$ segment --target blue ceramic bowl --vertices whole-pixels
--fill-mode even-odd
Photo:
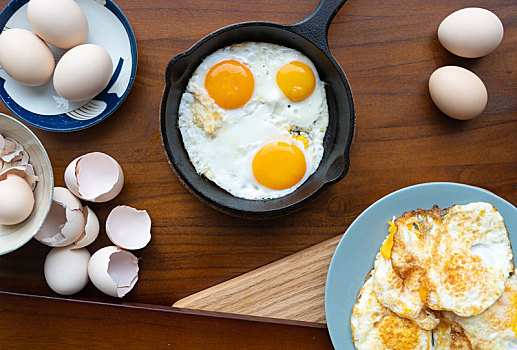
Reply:
[[[87,43],[96,44],[106,49],[112,58],[114,71],[107,87],[99,94],[91,100],[76,102],[67,101],[57,94],[52,83],[52,79],[47,83],[38,87],[30,87],[22,85],[11,78],[4,70],[0,68],[0,97],[9,110],[22,120],[38,128],[51,131],[73,131],[83,129],[102,121],[114,112],[127,96],[133,83],[137,67],[137,50],[135,37],[129,23],[119,8],[110,0],[76,0],[88,19],[89,27],[89,35]],[[27,6],[28,0],[12,0],[0,14],[0,29],[18,28],[31,29],[27,16]],[[57,60],[67,51],[49,45]]]

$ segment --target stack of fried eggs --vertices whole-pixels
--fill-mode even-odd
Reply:
[[[466,349],[501,350],[517,349],[517,278],[514,273],[513,255],[507,229],[501,215],[490,203],[477,202],[441,209],[436,205],[430,210],[420,209],[405,213],[390,223],[389,234],[376,257],[375,263],[358,295],[351,319],[352,334],[356,349]]]
[[[323,141],[328,124],[328,109],[324,86],[320,79],[313,63],[304,55],[294,49],[267,43],[247,42],[221,49],[206,57],[197,68],[189,81],[180,103],[178,123],[185,148],[196,171],[236,197],[255,200],[278,198],[294,191],[316,170],[323,156]]]

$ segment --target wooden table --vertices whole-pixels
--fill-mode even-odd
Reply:
[[[326,328],[320,325],[189,312],[169,307],[174,301],[342,233],[365,208],[386,194],[409,185],[432,181],[452,181],[483,187],[517,205],[517,5],[504,0],[450,2],[446,0],[429,1],[349,0],[335,18],[329,32],[330,49],[348,76],[354,95],[357,121],[348,176],[298,212],[280,219],[259,221],[247,221],[224,215],[202,204],[185,189],[172,172],[161,144],[159,129],[159,110],[166,64],[174,56],[217,28],[238,22],[256,20],[291,24],[304,18],[316,7],[317,0],[216,1],[118,0],[118,4],[129,20],[137,37],[139,60],[135,83],[124,104],[104,122],[84,131],[61,134],[33,129],[44,144],[52,161],[56,186],[64,186],[63,173],[67,164],[77,156],[92,151],[106,152],[121,162],[127,182],[121,194],[111,202],[92,205],[102,223],[115,205],[124,204],[147,210],[153,221],[151,245],[136,253],[140,258],[140,279],[133,291],[120,301],[101,294],[90,283],[81,293],[69,298],[59,298],[47,286],[43,277],[43,261],[49,249],[34,240],[13,253],[0,257],[0,343],[0,348],[121,348],[125,347],[187,349],[331,349],[332,345]],[[455,57],[440,46],[435,31],[443,18],[455,10],[468,6],[486,7],[496,13],[505,24],[505,36],[499,49],[484,58],[471,60]],[[449,63],[471,68],[484,82],[489,94],[488,106],[481,116],[466,122],[451,120],[435,108],[428,94],[427,81],[432,71]],[[102,227],[100,238],[90,247],[91,253],[109,243]],[[10,113],[2,104],[0,112]],[[3,8],[9,1],[0,0]]]

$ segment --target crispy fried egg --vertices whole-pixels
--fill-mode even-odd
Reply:
[[[181,99],[178,114],[178,124],[185,148],[196,171],[236,197],[258,200],[282,197],[292,192],[302,185],[317,168],[324,154],[323,140],[327,129],[329,116],[324,83],[320,80],[314,64],[304,55],[293,49],[267,43],[248,42],[222,48],[206,57],[193,74]]]
[[[485,350],[513,350],[517,349],[517,278],[515,274],[506,281],[506,287],[504,292],[498,300],[488,309],[476,316],[466,318],[458,316],[451,312],[445,312],[444,316],[448,321],[458,323],[464,330],[466,336],[472,345],[474,349]]]
[[[422,329],[413,322],[407,319],[398,316],[380,304],[376,296],[372,275],[373,271],[367,276],[367,280],[359,292],[357,299],[357,303],[354,305],[351,320],[352,335],[355,347],[359,350],[380,350],[389,349],[408,350],[431,349],[431,331]]]
[[[391,263],[391,260],[384,257],[382,253],[378,253],[375,261],[373,279],[374,289],[379,303],[394,313],[401,317],[409,319],[425,330],[431,330],[438,324],[439,320],[432,312],[425,307],[420,295],[419,290],[420,284],[418,280],[414,280],[408,279],[404,280],[397,275]]]
[[[444,310],[451,311],[460,316],[467,317],[481,313],[493,304],[503,293],[506,280],[513,269],[513,256],[507,230],[502,217],[496,209],[489,203],[478,202],[465,205],[457,205],[441,211],[436,205],[432,210],[418,210],[407,213],[394,221],[397,228],[393,238],[394,243],[391,253],[391,261],[394,269],[401,278],[416,284],[420,281],[419,294],[425,305],[434,310]]]

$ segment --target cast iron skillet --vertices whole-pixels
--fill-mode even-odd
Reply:
[[[335,183],[342,179],[348,171],[349,163],[349,154],[354,128],[354,107],[351,91],[345,76],[330,52],[327,40],[328,29],[331,21],[346,0],[321,0],[314,12],[307,19],[292,25],[282,25],[266,22],[255,22],[241,23],[229,26],[212,33],[198,42],[189,50],[179,54],[171,60],[167,66],[165,75],[166,83],[161,104],[161,131],[163,144],[172,166],[181,182],[196,196],[211,207],[232,215],[249,218],[272,217],[290,212],[314,197],[330,184]],[[295,192],[277,199],[261,200],[248,200],[235,197],[196,172],[183,145],[182,137],[178,125],[178,109],[182,95],[193,72],[206,56],[221,48],[246,41],[265,42],[277,44],[296,49],[306,55],[316,66],[320,79],[326,83],[326,91],[329,110],[329,124],[324,140],[324,156],[318,168]]]

